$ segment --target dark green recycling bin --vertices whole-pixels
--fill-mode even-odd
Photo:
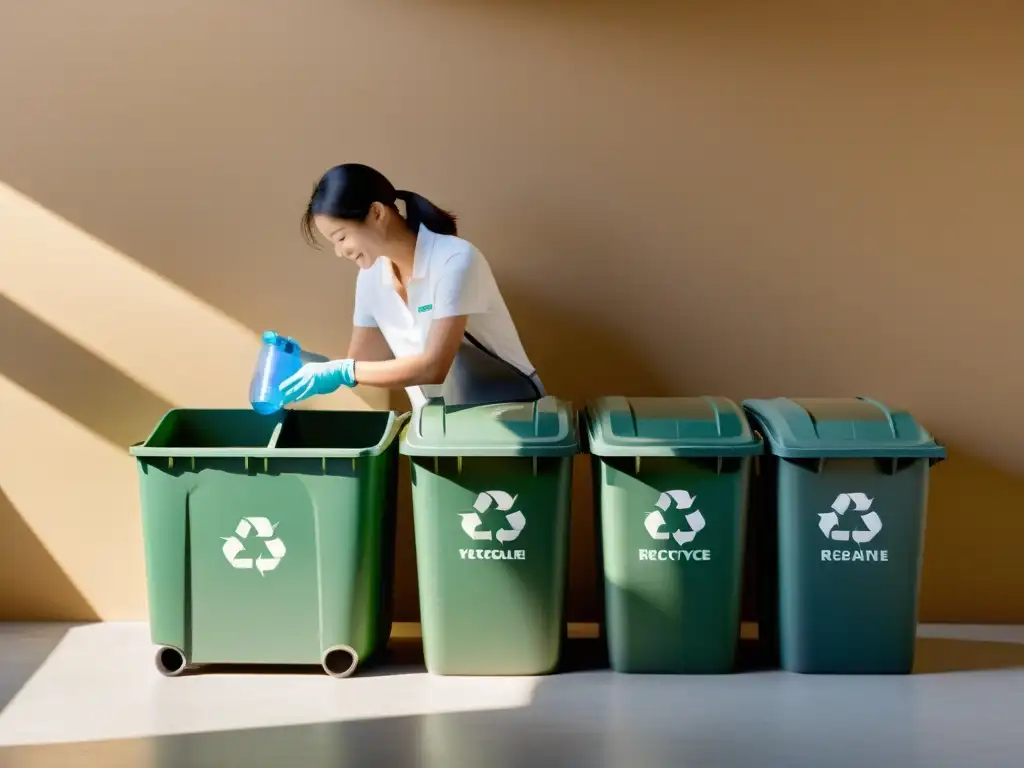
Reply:
[[[930,466],[946,457],[944,448],[907,412],[867,398],[746,400],[745,408],[770,447],[756,475],[751,514],[753,536],[757,540],[760,640],[785,670],[808,673],[906,674],[913,669],[918,599]]]
[[[764,449],[739,406],[726,398],[700,397],[675,399],[607,397],[589,403],[585,413],[587,448],[592,462],[604,601],[604,630],[612,669],[624,673],[721,673],[733,671],[739,634],[746,511],[751,460]]]
[[[411,457],[412,494],[425,662],[430,673],[446,675],[537,675],[553,672],[559,660],[564,636],[572,466],[579,444],[571,406],[550,396],[536,402],[470,406],[425,405],[415,411],[401,439],[400,452]]]
[[[284,411],[267,417],[249,409],[205,410],[175,409],[168,412],[145,441],[130,448],[137,461],[148,589],[150,628],[159,671],[170,677],[204,664],[319,664],[331,676],[346,677],[384,648],[390,635],[396,510],[397,436],[407,417],[390,411]]]

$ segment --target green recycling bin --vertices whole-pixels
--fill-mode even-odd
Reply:
[[[756,478],[753,536],[758,540],[760,637],[770,655],[786,670],[807,673],[871,674],[907,674],[913,668],[919,587],[930,466],[945,458],[945,450],[908,412],[867,398],[746,400],[745,409],[770,445]]]
[[[579,446],[572,407],[550,396],[535,402],[468,406],[424,405],[413,413],[399,448],[411,461],[412,494],[424,653],[429,672],[442,675],[538,675],[552,672],[558,664],[564,636],[572,465]]]
[[[648,398],[605,397],[588,403],[585,413],[586,451],[591,455],[600,567],[604,596],[604,632],[612,668],[618,672],[714,674],[733,671],[739,634],[747,495],[752,458],[764,450],[760,438],[753,433],[741,408],[729,399],[716,397]]]
[[[387,645],[391,623],[396,504],[397,436],[407,417],[388,411],[287,411],[267,417],[250,410],[174,410],[167,413],[144,442],[131,447],[139,475],[151,635],[158,670],[169,677],[204,664],[319,664],[332,676],[345,677]]]

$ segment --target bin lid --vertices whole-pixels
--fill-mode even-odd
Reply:
[[[423,405],[413,413],[400,444],[400,452],[405,455],[439,457],[458,456],[462,457],[479,456],[495,457],[518,456],[537,457],[568,456],[578,453],[578,436],[571,406],[555,397],[548,396],[534,402],[506,403],[466,406],[431,403]]]
[[[746,400],[743,405],[763,429],[772,453],[784,458],[945,458],[945,450],[906,410],[890,407],[866,397],[848,398],[784,398]]]
[[[604,397],[588,403],[586,413],[590,453],[600,456],[616,457],[620,456],[729,457],[757,455],[763,452],[762,441],[751,429],[742,409],[731,400],[719,397],[642,398]]]

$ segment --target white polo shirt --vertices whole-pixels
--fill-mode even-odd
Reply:
[[[359,327],[379,328],[396,358],[424,353],[433,320],[462,315],[468,316],[466,331],[491,352],[530,376],[536,372],[527,356],[489,265],[482,253],[467,241],[457,237],[438,234],[421,225],[417,237],[412,278],[407,288],[409,302],[405,304],[394,288],[391,260],[380,257],[369,270],[361,270],[357,278],[353,324]],[[441,386],[415,386],[406,388],[413,407],[418,407],[429,398],[444,397],[453,381],[450,374]]]

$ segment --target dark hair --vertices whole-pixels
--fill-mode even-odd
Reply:
[[[302,220],[302,230],[308,242],[316,246],[314,215],[325,215],[334,218],[364,222],[374,202],[378,202],[397,212],[396,201],[403,200],[406,206],[405,224],[415,234],[422,224],[435,233],[449,235],[457,235],[456,217],[452,214],[438,207],[425,198],[415,193],[396,189],[384,175],[369,166],[355,163],[350,163],[333,167],[324,174],[315,187]]]

